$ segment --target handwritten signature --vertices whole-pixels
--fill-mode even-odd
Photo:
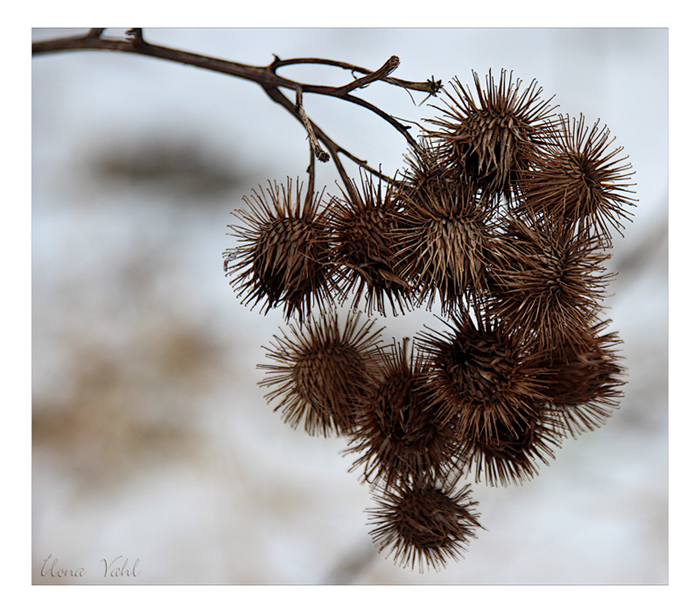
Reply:
[[[129,558],[120,555],[110,560],[106,558],[100,560],[99,567],[103,578],[112,578],[137,577],[142,573],[139,568],[140,558],[136,558],[131,564]],[[50,554],[44,561],[41,570],[41,577],[65,578],[72,577],[85,577],[87,572],[85,567],[69,568],[61,565],[58,558]]]

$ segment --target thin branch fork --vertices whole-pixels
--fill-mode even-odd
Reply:
[[[335,67],[347,70],[356,73],[368,75],[373,73],[365,68],[340,61],[321,58],[297,58],[282,60],[275,55],[275,60],[270,66],[271,69],[276,70],[281,67],[286,66],[306,64],[315,64]],[[442,90],[442,84],[440,80],[431,79],[424,82],[413,82],[395,78],[393,77],[385,76],[380,79],[389,84],[408,89],[418,91],[422,91],[434,95],[438,93]]]
[[[107,50],[144,55],[177,62],[210,70],[253,81],[264,87],[279,87],[294,90],[301,88],[303,93],[311,93],[335,97],[343,97],[349,92],[366,86],[375,81],[383,81],[389,84],[410,90],[427,92],[434,95],[439,92],[442,86],[439,81],[414,82],[388,77],[399,66],[399,58],[393,55],[378,71],[370,71],[364,68],[343,62],[319,58],[299,58],[283,60],[276,56],[272,63],[267,66],[254,66],[188,52],[149,43],[144,40],[141,28],[134,28],[128,31],[129,40],[111,39],[101,38],[105,28],[92,28],[86,35],[33,42],[31,54],[39,56],[43,54],[77,50]],[[281,67],[300,64],[319,64],[337,67],[366,75],[343,86],[337,87],[301,83],[279,76],[276,71]]]
[[[340,147],[317,126],[306,117],[311,131],[308,133],[313,133],[326,147],[346,188],[352,193],[354,187],[344,168],[339,156],[340,152],[344,154],[356,164],[375,175],[391,181],[389,177],[384,177],[381,173],[368,166],[366,161],[361,160],[346,150]],[[272,87],[264,89],[268,96],[287,110],[304,125],[304,120],[294,104],[277,88]]]
[[[266,66],[253,66],[156,45],[146,42],[141,27],[128,30],[126,40],[101,38],[105,28],[92,28],[86,35],[35,42],[32,46],[32,53],[36,56],[49,53],[77,50],[107,50],[149,56],[210,70],[259,84],[274,101],[280,104],[301,121],[306,130],[317,158],[321,161],[328,161],[328,154],[322,151],[318,143],[318,139],[326,146],[345,184],[347,176],[337,155],[342,153],[355,163],[380,178],[389,179],[335,143],[308,119],[301,103],[301,96],[306,93],[335,97],[363,107],[377,115],[401,133],[414,150],[418,150],[419,146],[409,133],[410,126],[406,126],[391,115],[365,100],[349,93],[375,82],[380,81],[409,90],[422,91],[434,96],[441,88],[440,81],[412,82],[393,78],[389,76],[399,65],[399,58],[393,55],[382,67],[374,71],[342,62],[317,58],[302,58],[282,60],[275,55],[273,62]],[[343,86],[335,87],[301,83],[280,76],[276,73],[279,68],[299,64],[320,64],[333,66],[365,75],[351,81]],[[292,104],[287,97],[281,94],[280,89],[289,89],[295,92],[298,104]]]

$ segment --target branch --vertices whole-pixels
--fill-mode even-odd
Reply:
[[[402,134],[412,148],[417,151],[419,147],[409,133],[410,126],[406,126],[389,114],[363,99],[349,94],[354,90],[366,87],[373,82],[380,81],[409,90],[428,92],[429,96],[434,95],[442,88],[440,81],[413,82],[396,79],[388,76],[399,66],[399,58],[393,55],[382,67],[375,71],[341,62],[317,58],[304,58],[281,60],[277,56],[269,66],[253,66],[151,44],[144,40],[142,28],[133,28],[127,31],[127,40],[101,38],[104,28],[93,28],[85,36],[69,37],[32,43],[32,55],[81,50],[114,51],[149,56],[210,70],[257,83],[269,94],[272,90],[287,89],[293,90],[299,96],[304,93],[316,94],[339,98],[360,106],[376,114]],[[278,68],[296,64],[322,64],[337,67],[366,75],[340,87],[333,87],[301,83],[279,76],[276,72]],[[326,136],[322,138],[320,130],[308,119],[302,107],[292,113],[302,121],[313,144],[313,133],[328,147],[335,162],[337,153],[341,151],[357,164],[379,176],[383,175],[338,146]],[[271,98],[292,112],[277,96]],[[323,152],[317,152],[317,156],[322,160]]]
[[[287,66],[305,64],[316,64],[336,67],[363,74],[370,74],[370,71],[364,68],[344,62],[320,58],[296,58],[284,60],[277,58],[270,67],[274,70],[280,67]],[[442,90],[442,84],[440,80],[431,79],[424,82],[415,82],[407,81],[391,77],[386,77],[379,79],[386,83],[410,90],[427,92],[430,95],[435,95]]]
[[[354,192],[354,187],[344,168],[339,156],[340,152],[344,154],[356,164],[377,176],[391,182],[395,182],[392,179],[383,175],[378,171],[368,166],[367,162],[358,158],[339,146],[331,139],[317,126],[309,120],[309,123],[313,131],[321,142],[326,146],[342,180],[349,194]],[[278,89],[274,88],[264,88],[269,97],[287,110],[303,124],[304,122],[293,103]]]
[[[390,57],[380,69],[363,77],[357,79],[343,87],[336,88],[341,96],[359,88],[365,87],[371,83],[385,78],[397,68],[400,62],[399,57],[394,55]]]
[[[330,159],[329,154],[322,149],[318,143],[313,126],[310,121],[303,107],[302,100],[302,92],[300,88],[297,90],[295,110],[301,119],[307,132],[313,154],[318,159],[322,162],[326,162]]]

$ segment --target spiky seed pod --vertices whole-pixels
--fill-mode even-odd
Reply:
[[[478,436],[466,446],[465,471],[473,471],[475,481],[479,482],[483,476],[486,483],[491,486],[517,484],[535,477],[538,473],[537,462],[549,465],[548,458],[554,459],[553,447],[561,447],[562,434],[560,421],[556,415],[545,410],[543,405],[536,405],[532,413],[516,416],[511,420],[509,429],[502,420],[497,420],[494,435],[486,437]]]
[[[440,141],[422,136],[419,140],[419,148],[410,150],[405,157],[406,167],[402,174],[402,193],[410,198],[413,203],[419,203],[433,198],[433,194],[445,191],[454,192],[465,180],[462,174],[456,166],[446,163],[442,155]]]
[[[476,311],[473,319],[467,310],[458,311],[448,323],[448,330],[440,332],[428,328],[416,336],[417,345],[425,351],[430,363],[430,375],[425,385],[428,403],[444,421],[456,421],[458,433],[470,442],[484,441],[484,445],[493,443],[504,430],[517,436],[519,426],[537,412],[542,398],[538,377],[541,373],[540,357],[529,353],[511,339],[499,325],[497,320],[484,312]]]
[[[624,371],[617,350],[622,343],[616,332],[603,332],[610,321],[598,321],[581,332],[578,343],[559,346],[552,354],[548,363],[545,394],[553,407],[552,413],[562,422],[566,431],[574,435],[595,429],[603,425],[618,406],[622,393],[621,389],[624,384],[622,377]]]
[[[610,151],[610,131],[606,126],[600,129],[598,120],[589,129],[582,114],[579,119],[559,115],[559,128],[552,142],[546,146],[540,159],[526,172],[522,174],[520,185],[524,199],[519,208],[557,220],[560,224],[576,226],[580,232],[599,234],[609,241],[611,237],[610,229],[615,228],[619,233],[623,228],[623,220],[631,219],[630,207],[635,207],[630,180],[632,174],[631,165],[622,163],[628,158],[619,158],[622,146]]]
[[[479,504],[471,499],[471,490],[468,485],[456,492],[453,487],[443,489],[429,482],[421,481],[414,483],[404,481],[374,497],[379,506],[369,510],[370,525],[377,526],[369,532],[380,552],[389,549],[389,556],[393,553],[394,561],[404,567],[418,568],[421,573],[425,566],[440,570],[451,559],[459,559],[466,550],[469,540],[476,537],[476,529],[482,527],[478,520],[480,516],[474,509]]]
[[[513,81],[512,74],[502,70],[498,84],[489,70],[484,89],[480,83],[477,73],[473,72],[476,91],[476,97],[456,79],[452,83],[454,94],[447,92],[446,108],[442,109],[444,117],[430,120],[439,129],[426,132],[429,136],[440,139],[444,142],[445,159],[474,180],[487,198],[502,196],[509,200],[514,194],[515,181],[521,172],[527,169],[540,154],[541,147],[551,139],[553,110],[550,106],[551,99],[544,101],[540,97],[542,91],[534,80],[521,92],[521,80]]]
[[[549,220],[534,222],[523,219],[508,220],[506,231],[493,240],[489,281],[491,307],[501,320],[508,333],[520,339],[533,335],[538,348],[544,350],[577,342],[580,330],[584,329],[592,316],[599,311],[605,288],[614,275],[606,272],[603,264],[611,255],[602,248],[601,243],[590,237],[578,234],[571,228],[564,228]]]
[[[437,421],[435,410],[426,410],[426,404],[421,385],[427,373],[427,364],[421,352],[408,352],[406,338],[403,344],[396,343],[385,349],[369,396],[360,409],[356,428],[352,433],[348,453],[357,453],[361,456],[353,463],[352,470],[361,467],[363,471],[362,479],[373,484],[382,480],[391,484],[402,478],[417,478],[421,476],[444,477],[453,469],[461,448],[452,423],[448,421]]]
[[[354,293],[352,307],[356,309],[365,296],[368,315],[375,309],[385,316],[385,299],[390,303],[394,316],[410,307],[410,287],[396,272],[396,250],[393,230],[396,224],[397,191],[390,183],[385,185],[383,193],[381,181],[375,187],[370,176],[362,175],[362,192],[357,189],[345,191],[342,198],[333,198],[329,207],[330,213],[329,221],[334,240],[333,260],[337,265],[337,283],[341,302]]]
[[[417,304],[426,301],[429,309],[436,298],[439,297],[443,313],[447,313],[464,304],[484,289],[485,262],[489,251],[490,236],[488,211],[480,207],[475,186],[469,181],[456,184],[453,189],[441,189],[437,186],[435,191],[431,191],[426,183],[423,190],[405,194],[404,206],[396,232],[401,248],[398,252],[402,276],[415,287]]]
[[[329,286],[331,279],[330,254],[331,238],[326,211],[319,211],[321,195],[316,193],[311,199],[302,194],[302,186],[297,180],[296,189],[289,178],[285,186],[269,182],[267,190],[253,190],[252,198],[243,197],[250,208],[237,210],[232,213],[241,224],[230,226],[241,245],[224,253],[227,263],[233,261],[233,265],[227,267],[227,275],[232,277],[231,284],[244,305],[264,303],[261,312],[265,313],[283,303],[285,319],[289,319],[295,313],[302,319],[310,314],[314,301],[320,303],[329,299],[331,290]]]
[[[267,377],[258,384],[262,387],[274,387],[265,397],[268,402],[278,401],[274,411],[281,410],[285,421],[295,428],[303,421],[305,430],[311,435],[349,435],[355,427],[358,408],[369,392],[379,356],[380,330],[373,330],[374,321],[361,322],[359,313],[349,314],[341,331],[335,312],[309,321],[298,328],[292,324],[289,336],[276,336],[266,356],[276,362],[271,365],[257,365],[267,371]]]

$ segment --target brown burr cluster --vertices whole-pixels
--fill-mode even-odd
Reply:
[[[231,227],[240,244],[224,253],[231,284],[244,304],[261,305],[263,313],[280,306],[290,327],[268,346],[263,387],[272,388],[266,397],[293,428],[301,424],[310,435],[343,436],[360,481],[370,487],[378,507],[370,510],[373,540],[402,566],[439,568],[463,553],[480,526],[469,486],[456,486],[465,477],[490,486],[520,484],[535,477],[554,457],[563,440],[603,426],[621,401],[623,381],[618,335],[608,330],[601,303],[612,276],[603,266],[610,255],[613,234],[632,213],[631,168],[611,145],[609,129],[557,114],[534,81],[526,88],[504,71],[497,80],[489,72],[483,84],[474,74],[474,93],[456,79],[406,160],[406,168],[393,179],[362,174],[361,187],[347,181],[342,195],[327,198],[289,183],[255,191]],[[399,317],[413,308],[431,309],[439,302],[438,330],[426,327],[413,337],[385,342],[371,315]],[[342,306],[351,307],[344,321],[335,312]]]

